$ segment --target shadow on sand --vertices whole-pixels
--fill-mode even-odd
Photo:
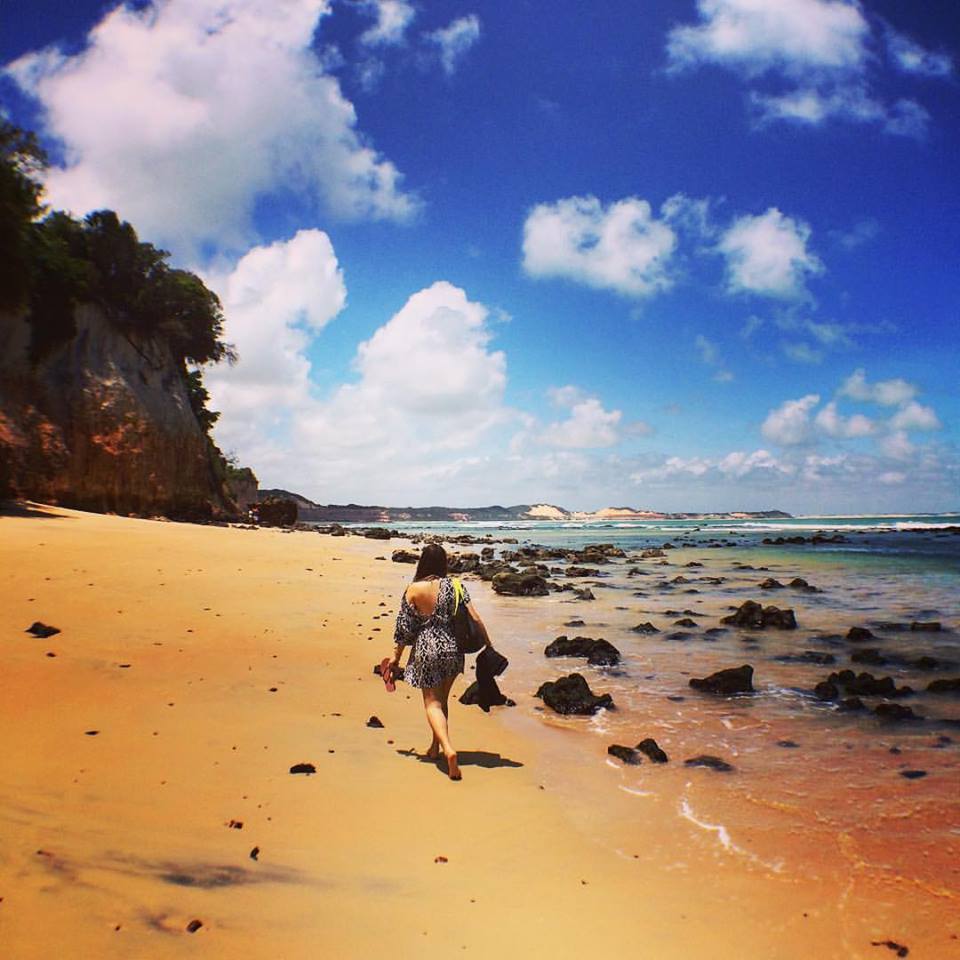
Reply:
[[[39,504],[21,501],[11,501],[0,501],[0,519],[6,517],[56,519],[66,519],[62,514],[54,513],[52,509]]]
[[[525,765],[520,762],[504,757],[500,754],[487,751],[458,751],[457,755],[459,767],[476,766],[488,769],[504,767],[509,768],[519,768]],[[403,756],[413,758],[420,762],[433,765],[446,776],[446,761],[441,757],[435,760],[430,758],[411,749],[401,749],[396,752]]]

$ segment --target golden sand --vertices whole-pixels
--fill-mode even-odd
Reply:
[[[677,827],[676,788],[667,777],[644,805],[593,802],[590,784],[614,772],[592,755],[583,758],[584,794],[570,797],[571,771],[558,778],[561,730],[548,729],[526,710],[485,714],[453,702],[451,724],[465,779],[452,784],[440,768],[406,753],[426,746],[430,738],[416,690],[387,694],[371,667],[390,651],[395,603],[412,570],[380,559],[388,545],[352,537],[183,525],[35,507],[24,516],[0,516],[0,609],[3,664],[0,703],[0,956],[7,958],[300,958],[437,957],[859,958],[896,956],[883,942],[895,935],[918,957],[959,956],[954,890],[925,891],[861,869],[856,839],[836,838],[840,868],[784,879],[772,864],[729,854],[705,824]],[[495,639],[509,618],[479,584],[471,589]],[[45,641],[23,632],[36,619],[62,628]],[[290,766],[314,763],[316,775],[290,775]],[[851,899],[874,907],[845,911]],[[375,713],[385,728],[366,727]]]

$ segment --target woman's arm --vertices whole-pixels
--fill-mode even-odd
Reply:
[[[472,602],[467,602],[466,608],[480,633],[486,647],[493,647],[487,629],[478,612],[476,611]]]

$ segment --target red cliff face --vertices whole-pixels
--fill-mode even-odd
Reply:
[[[85,305],[76,309],[76,335],[32,365],[28,357],[30,326],[20,318],[0,314],[0,496],[16,496],[93,510],[199,519],[233,512],[235,507],[225,490],[222,461],[194,415],[178,363],[163,342],[133,342],[112,327],[97,308]]]

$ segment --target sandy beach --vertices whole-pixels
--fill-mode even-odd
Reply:
[[[430,741],[418,695],[402,685],[390,696],[371,667],[390,651],[396,602],[413,569],[388,561],[392,544],[352,537],[168,523],[34,506],[0,518],[0,602],[4,658],[0,729],[0,954],[13,958],[249,958],[480,957],[859,958],[960,956],[956,746],[938,752],[926,781],[897,780],[880,816],[870,795],[848,797],[849,827],[816,833],[826,795],[796,793],[795,806],[809,805],[810,830],[776,832],[774,784],[791,775],[745,756],[750,792],[715,788],[716,774],[672,763],[633,781],[571,721],[546,721],[535,711],[521,663],[502,686],[520,705],[489,714],[453,703],[450,724],[465,778],[459,784],[414,755]],[[560,608],[494,598],[485,583],[469,586],[498,646],[513,659],[555,627]],[[898,841],[898,818],[918,836],[952,821],[952,848],[940,842],[905,858]],[[885,741],[850,762],[876,766],[889,751]],[[23,632],[36,620],[62,631],[44,640]],[[668,719],[662,699],[649,707],[650,724]],[[315,775],[291,775],[299,762],[315,765]]]

